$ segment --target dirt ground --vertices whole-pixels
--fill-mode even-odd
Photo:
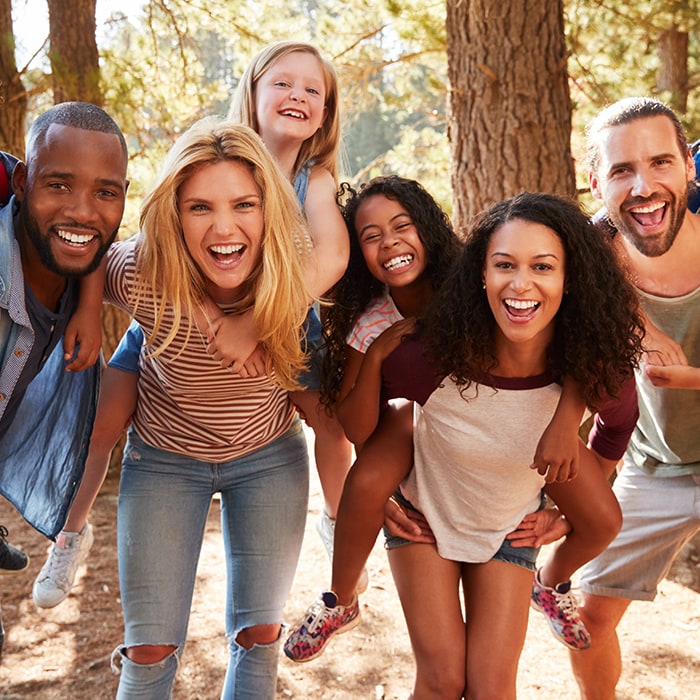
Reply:
[[[9,528],[11,542],[23,548],[32,557],[28,571],[16,576],[0,576],[0,601],[7,636],[0,668],[0,700],[100,700],[114,696],[118,678],[110,671],[110,654],[123,637],[115,550],[116,478],[109,478],[90,517],[95,527],[95,543],[72,596],[54,610],[39,610],[31,600],[31,585],[43,562],[48,541],[31,529],[5,501],[0,498],[0,522]],[[363,621],[358,628],[333,640],[324,656],[308,664],[296,665],[281,655],[277,697],[319,700],[405,700],[411,688],[413,673],[411,649],[384,551],[378,542],[369,561],[370,587],[361,600]],[[620,626],[624,669],[617,700],[688,700],[699,697],[700,679],[700,548],[693,548],[689,565],[676,568],[662,584],[655,603],[633,603]],[[217,500],[213,502],[200,563],[187,645],[174,692],[174,700],[213,700],[219,697],[227,660],[222,630],[224,569]],[[531,612],[528,634],[520,665],[519,696],[522,700],[551,700],[577,697],[565,648],[553,640],[541,615]],[[314,526],[322,501],[314,469],[306,535],[294,585],[286,610],[286,622],[294,623],[329,579],[331,569]]]

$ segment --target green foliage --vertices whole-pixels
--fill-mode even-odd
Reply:
[[[581,187],[586,188],[584,128],[592,116],[605,105],[623,97],[639,95],[653,95],[670,103],[672,95],[657,90],[657,80],[660,64],[657,44],[660,33],[674,26],[689,33],[688,60],[689,82],[689,94],[686,112],[680,115],[690,139],[700,138],[700,95],[697,89],[700,79],[700,18],[697,0],[639,0],[633,3],[623,0],[569,0],[565,4],[567,19],[566,34],[570,52],[569,71],[574,113],[572,148]]]
[[[393,172],[421,180],[449,211],[451,196],[445,107],[446,89],[445,1],[389,0],[235,0],[144,0],[142,13],[133,18],[116,9],[98,32],[105,103],[130,138],[131,213],[127,212],[126,229],[137,229],[137,207],[164,154],[180,131],[205,114],[225,114],[237,82],[250,58],[268,42],[283,38],[310,41],[332,58],[339,76],[343,109],[343,178],[357,184],[377,174]],[[625,95],[655,94],[659,60],[657,43],[660,32],[674,26],[689,33],[689,99],[683,120],[691,138],[700,137],[700,17],[696,0],[565,0],[571,94],[574,105],[572,145],[581,190],[586,189],[583,137],[585,124],[600,107]],[[44,109],[52,99],[46,78],[47,62],[37,61],[23,78],[35,95],[31,111]]]
[[[102,75],[106,103],[129,136],[131,151],[132,200],[140,200],[164,154],[178,133],[203,114],[226,114],[237,81],[251,57],[267,43],[282,38],[313,42],[334,61],[341,85],[344,134],[342,176],[356,184],[377,173],[396,172],[408,176],[420,171],[426,187],[445,193],[447,150],[444,109],[446,64],[443,2],[426,5],[418,2],[377,4],[375,0],[292,0],[282,5],[272,0],[211,1],[151,0],[136,21],[116,12],[101,43]],[[444,159],[442,167],[426,167],[437,159]]]

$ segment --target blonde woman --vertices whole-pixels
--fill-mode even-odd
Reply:
[[[303,535],[308,493],[308,461],[305,442],[289,396],[305,358],[298,341],[309,303],[329,281],[319,265],[292,187],[281,175],[260,138],[250,128],[209,118],[194,125],[173,145],[157,183],[143,203],[139,238],[115,245],[110,253],[105,294],[109,301],[133,314],[147,337],[139,361],[138,400],[122,467],[118,517],[118,554],[126,639],[115,653],[122,666],[117,698],[169,698],[185,641],[196,568],[212,494],[220,492],[227,571],[226,633],[230,655],[222,698],[274,698],[283,605],[292,583]],[[208,296],[227,316],[251,313],[264,351],[265,374],[256,378],[232,373],[206,351],[207,340],[194,321]]]
[[[317,257],[331,285],[343,274],[349,256],[349,238],[336,202],[340,132],[338,81],[333,65],[312,44],[282,40],[265,46],[251,61],[240,80],[231,108],[230,119],[248,125],[261,135],[270,153],[294,187],[314,238]],[[137,397],[138,356],[145,337],[137,322],[132,323],[103,372],[99,402],[83,479],[60,537],[53,546],[32,590],[36,605],[47,608],[60,604],[69,595],[78,569],[87,556],[93,539],[88,515],[107,472],[111,451],[133,415]],[[316,311],[310,310],[304,329],[304,348],[311,350],[308,366],[298,377],[298,390],[291,397],[315,433],[314,451],[326,505],[317,526],[332,559],[333,533],[338,503],[351,458],[351,447],[339,423],[320,406],[319,363],[315,361],[315,350],[321,343],[321,325]],[[240,317],[233,323],[212,325],[210,353],[233,372],[254,376],[264,371],[264,361],[260,352],[254,353],[258,339],[251,326]]]

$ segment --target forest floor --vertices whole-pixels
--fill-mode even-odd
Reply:
[[[36,608],[31,597],[32,582],[44,562],[47,540],[30,528],[4,500],[0,503],[0,522],[9,528],[11,542],[23,548],[31,557],[29,569],[18,576],[0,576],[0,600],[6,635],[0,671],[0,700],[99,700],[114,697],[118,679],[110,670],[110,654],[123,638],[115,546],[115,528],[118,482],[113,476],[104,485],[91,516],[96,540],[73,593],[65,602],[50,611]],[[296,666],[281,654],[277,697],[317,700],[395,700],[407,698],[413,682],[413,660],[403,617],[381,542],[377,542],[368,564],[370,587],[361,599],[363,622],[358,628],[333,640],[325,654],[313,662]],[[700,689],[700,550],[693,544],[687,564],[676,566],[667,580],[663,580],[655,603],[632,603],[619,628],[624,668],[617,700],[690,700]],[[217,500],[212,503],[199,568],[188,639],[173,696],[174,700],[214,700],[220,697],[227,656],[222,630],[224,573],[223,552],[218,516]],[[531,611],[527,637],[520,665],[518,684],[520,700],[554,700],[578,697],[564,647],[554,641],[541,615]],[[323,502],[314,468],[307,526],[301,558],[285,615],[287,624],[295,623],[330,578],[330,566],[314,525]]]

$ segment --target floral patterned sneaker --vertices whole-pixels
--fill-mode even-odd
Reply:
[[[583,650],[588,648],[591,642],[590,635],[577,613],[577,599],[571,591],[571,582],[569,581],[557,584],[554,588],[547,587],[539,582],[539,569],[535,575],[531,598],[531,608],[543,613],[555,638],[569,648],[575,650]]]
[[[357,626],[361,620],[358,600],[356,595],[348,606],[337,605],[337,596],[332,591],[326,591],[307,609],[301,622],[289,635],[284,645],[284,651],[287,657],[296,662],[304,662],[311,661],[323,653],[326,644],[334,634],[346,632]]]

